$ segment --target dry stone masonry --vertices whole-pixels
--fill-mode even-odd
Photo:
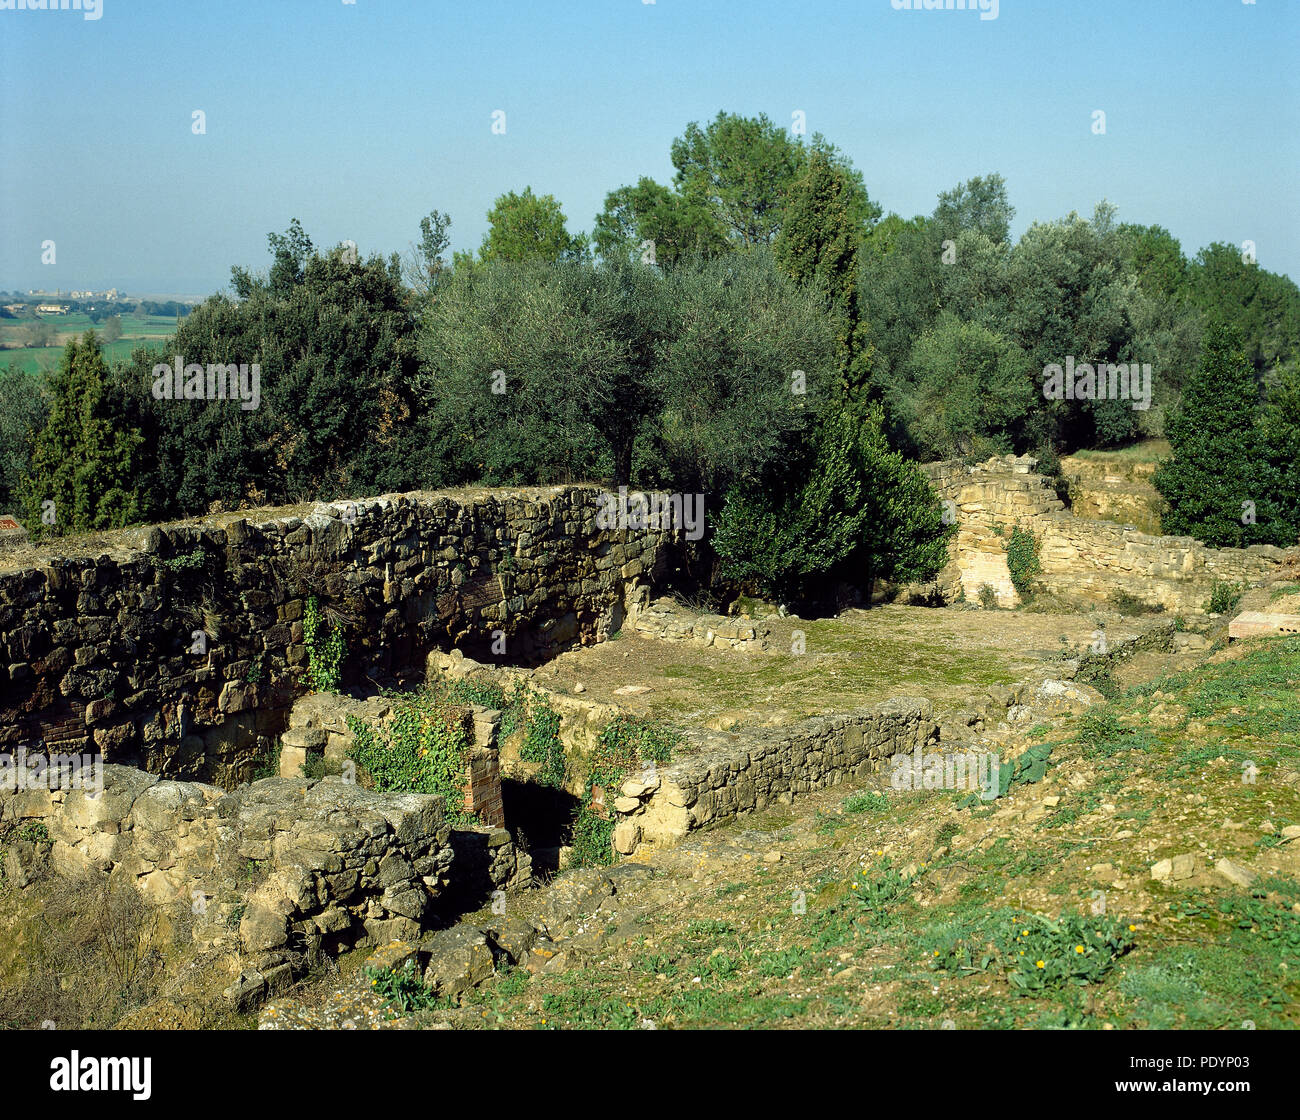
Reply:
[[[635,633],[658,640],[686,642],[696,646],[750,652],[768,651],[770,628],[748,620],[713,614],[694,616],[682,610],[671,598],[659,598],[636,612],[631,628]]]
[[[40,744],[66,752],[89,750],[160,774],[232,784],[247,776],[252,760],[272,746],[294,698],[303,692],[304,614],[309,596],[318,598],[328,626],[340,620],[347,644],[344,683],[420,668],[430,648],[455,645],[486,655],[494,642],[516,663],[606,636],[622,626],[626,598],[661,565],[675,529],[598,527],[599,491],[592,487],[565,487],[402,494],[317,506],[305,516],[222,516],[203,523],[149,528],[104,539],[103,550],[59,556],[56,545],[21,570],[0,573],[0,751]]]
[[[1155,536],[1160,536],[1162,500],[1151,481],[1159,465],[1156,460],[1124,462],[1109,458],[1097,459],[1076,455],[1060,459],[1062,473],[1069,485],[1072,512],[1076,517],[1116,522]]]
[[[930,700],[900,697],[853,713],[815,718],[787,728],[766,728],[722,733],[692,730],[685,733],[684,760],[628,778],[613,805],[617,820],[613,835],[615,849],[627,855],[641,847],[672,846],[690,831],[763,809],[773,803],[789,804],[796,795],[868,776],[887,758],[939,740]]]
[[[307,773],[309,764],[319,760],[325,773],[355,776],[355,764],[350,761],[355,739],[349,719],[374,728],[390,723],[395,714],[393,702],[382,695],[361,700],[333,693],[312,693],[296,702],[288,716],[288,728],[281,737],[280,776],[293,779]],[[486,824],[504,828],[505,822],[497,744],[500,713],[472,704],[459,710],[471,744],[466,761],[461,809]]]
[[[1041,542],[1041,584],[1050,592],[1106,602],[1122,593],[1151,606],[1184,613],[1201,612],[1216,580],[1257,586],[1276,575],[1288,558],[1288,551],[1270,546],[1254,546],[1244,549],[1210,549],[1190,537],[1152,536],[1125,525],[1073,516],[1042,476],[1033,471],[1038,462],[1030,456],[1007,456],[969,467],[957,460],[928,464],[922,468],[959,528],[952,541],[949,566],[938,576],[938,592],[950,602],[964,592],[966,598],[976,600],[984,584],[992,588],[1000,606],[1012,606],[1020,599],[1010,581],[1005,549],[1007,537],[1017,524],[1033,532]]]
[[[103,791],[0,790],[0,823],[43,823],[50,840],[48,870],[67,877],[99,873],[126,881],[154,906],[179,907],[193,916],[193,938],[206,948],[228,952],[240,960],[244,973],[231,998],[247,1003],[320,957],[360,945],[381,945],[393,939],[416,937],[435,924],[453,893],[509,891],[531,885],[531,863],[503,828],[455,829],[446,821],[441,800],[432,795],[375,793],[335,778],[316,781],[270,778],[227,792],[211,785],[165,780],[134,768],[105,765]],[[8,844],[5,872],[20,887],[42,872],[39,843],[18,840]]]

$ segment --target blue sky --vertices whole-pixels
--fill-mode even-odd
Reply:
[[[454,249],[477,248],[494,198],[526,186],[559,197],[572,230],[589,230],[607,192],[644,174],[670,182],[669,145],[690,120],[706,121],[724,109],[790,123],[796,110],[850,156],[885,212],[930,213],[937,193],[979,173],[1001,172],[1018,213],[1012,232],[1110,199],[1122,220],[1164,224],[1190,253],[1211,240],[1255,241],[1260,265],[1300,279],[1300,66],[1300,0],[1000,0],[996,20],[963,11],[894,11],[890,0],[655,0],[447,3],[442,0],[103,0],[102,18],[88,21],[79,12],[0,11],[0,289],[120,286],[135,294],[205,295],[227,286],[231,264],[267,267],[266,235],[298,217],[319,246],[354,239],[362,252],[406,250],[431,208],[451,213]],[[55,240],[57,263],[41,265],[41,242]],[[490,131],[496,109],[507,112],[505,136]],[[206,113],[206,135],[191,132],[194,109]],[[1106,111],[1106,135],[1091,131],[1096,108]]]

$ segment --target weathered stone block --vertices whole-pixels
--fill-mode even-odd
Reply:
[[[1229,623],[1229,639],[1237,639],[1258,636],[1284,634],[1300,634],[1300,615],[1251,611],[1241,613]]]

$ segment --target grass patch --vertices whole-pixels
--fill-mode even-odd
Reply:
[[[1096,711],[1090,711],[1083,716],[1076,742],[1081,746],[1084,757],[1091,760],[1108,759],[1129,750],[1146,750],[1152,745],[1148,735],[1121,723],[1115,710],[1108,706]]]
[[[441,999],[419,978],[413,961],[407,961],[402,969],[388,968],[366,968],[365,973],[373,988],[395,1012],[402,1014],[454,1006],[450,1000]]]
[[[868,812],[884,812],[889,806],[888,798],[884,793],[873,791],[862,791],[851,795],[842,802],[842,807],[845,812],[853,814]]]

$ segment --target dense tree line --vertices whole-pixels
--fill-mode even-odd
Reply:
[[[267,272],[232,269],[232,295],[214,295],[181,320],[166,356],[183,366],[258,368],[259,406],[221,399],[158,399],[157,352],[107,366],[91,336],[69,344],[53,377],[0,376],[0,504],[19,504],[34,530],[46,499],[62,511],[55,532],[232,509],[430,486],[590,481],[704,493],[722,574],[791,598],[833,581],[928,578],[941,561],[947,529],[913,460],[1033,451],[1051,464],[1058,453],[1167,434],[1175,451],[1158,480],[1171,505],[1169,527],[1216,543],[1291,542],[1299,532],[1300,289],[1228,245],[1210,245],[1190,259],[1164,228],[1117,224],[1113,207],[1033,225],[1013,244],[1013,211],[1001,176],[978,176],[941,195],[930,216],[885,216],[846,157],[819,135],[804,141],[765,119],[724,114],[673,142],[671,184],[645,179],[611,191],[590,235],[570,233],[560,203],[529,188],[497,198],[480,251],[447,257],[449,216],[433,210],[405,260],[317,248],[298,222],[271,238]],[[1114,399],[1048,399],[1043,372],[1063,362],[1151,366],[1150,408]],[[1230,486],[1204,483],[1225,457],[1248,467]],[[1242,501],[1253,502],[1255,522],[1241,522]]]

